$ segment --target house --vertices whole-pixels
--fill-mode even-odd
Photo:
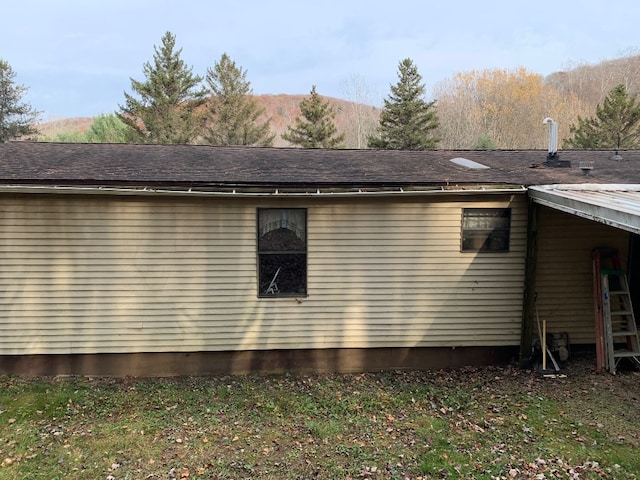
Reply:
[[[399,368],[435,368],[508,361],[528,354],[536,315],[545,317],[551,331],[567,332],[572,344],[594,346],[594,322],[591,251],[598,246],[616,247],[625,263],[637,273],[640,260],[640,151],[622,151],[618,160],[611,151],[561,151],[559,163],[542,151],[391,151],[10,142],[0,145],[0,372],[25,374],[168,375],[263,371],[357,371]]]

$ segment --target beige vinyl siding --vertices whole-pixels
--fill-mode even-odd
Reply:
[[[18,195],[0,197],[0,353],[8,354],[211,351],[266,349],[413,346],[515,345],[519,344],[526,230],[526,204],[522,195],[508,195],[334,199],[327,197],[260,201],[256,199],[55,195]],[[308,295],[301,298],[258,298],[256,271],[256,211],[257,207],[308,208]],[[508,253],[460,253],[461,208],[470,207],[512,207],[511,249]]]
[[[552,333],[568,332],[571,344],[591,344],[595,343],[592,250],[597,247],[613,247],[618,249],[623,268],[626,264],[629,237],[627,233],[618,229],[545,207],[541,207],[539,226],[539,243],[536,290],[538,294],[537,301],[539,319],[547,321],[547,330]]]
[[[319,216],[309,227],[310,266],[309,299],[318,298],[330,307],[325,320],[344,332],[343,339],[362,337],[359,346],[376,347],[391,345],[431,346],[492,345],[518,344],[521,309],[526,220],[522,202],[514,202],[511,249],[510,253],[460,253],[461,212],[463,207],[503,207],[509,205],[509,200],[475,203],[478,198],[464,198],[464,202],[440,201],[427,201],[420,203],[357,202],[329,210],[328,215]]]

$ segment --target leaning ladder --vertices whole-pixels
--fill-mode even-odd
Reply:
[[[640,344],[637,327],[632,307],[631,298],[627,276],[623,269],[616,268],[611,269],[601,268],[601,287],[606,359],[607,370],[614,375],[619,362],[624,358],[628,358],[640,366]],[[614,267],[618,263],[615,258]]]

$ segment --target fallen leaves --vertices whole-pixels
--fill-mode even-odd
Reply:
[[[640,470],[640,461],[607,461],[609,450],[624,459],[639,444],[639,410],[629,407],[640,394],[638,376],[621,374],[609,379],[586,368],[563,379],[546,380],[532,372],[512,367],[486,367],[437,372],[390,372],[350,375],[287,375],[140,380],[70,380],[68,388],[61,382],[42,385],[14,379],[5,390],[18,389],[36,399],[33,407],[15,404],[20,395],[0,395],[0,465],[14,478],[130,478],[291,478],[392,478],[416,480],[420,478],[570,479],[599,478],[632,478],[630,472]]]

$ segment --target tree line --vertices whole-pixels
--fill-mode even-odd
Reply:
[[[200,86],[203,79],[186,66],[180,57],[181,49],[176,49],[174,36],[169,31],[163,36],[161,47],[155,47],[154,61],[143,64],[145,81],[131,80],[133,94],[125,93],[125,104],[116,115],[128,128],[131,141],[143,143],[203,143],[215,145],[242,145],[271,146],[274,138],[270,129],[270,119],[259,122],[263,110],[257,106],[245,71],[225,54],[212,68],[207,69],[204,89]],[[382,112],[378,131],[368,138],[368,146],[374,148],[434,148],[438,141],[429,133],[438,126],[433,103],[423,100],[424,90],[420,76],[409,58],[400,63],[398,86],[392,87],[392,92]],[[281,137],[292,145],[308,148],[340,148],[344,146],[345,133],[336,131],[334,107],[320,96],[313,84],[309,97],[299,102],[301,114]]]
[[[575,82],[562,90],[557,78],[546,79],[525,69],[472,71],[457,74],[435,86],[433,95],[437,100],[425,100],[426,88],[414,62],[407,57],[398,64],[398,82],[392,86],[374,123],[367,116],[358,97],[354,103],[349,122],[357,131],[357,145],[350,148],[403,149],[507,149],[540,148],[546,146],[546,135],[531,132],[542,131],[542,119],[551,116],[559,123],[564,148],[640,148],[640,109],[636,95],[627,88],[637,86],[629,81],[615,85],[595,107],[595,112],[582,100],[576,86],[587,82]],[[183,61],[174,34],[166,31],[159,46],[154,46],[153,60],[143,65],[144,80],[131,79],[131,92],[125,92],[124,101],[115,113],[96,117],[88,132],[55,138],[60,141],[127,143],[239,145],[272,146],[275,136],[264,110],[255,100],[246,72],[225,53],[201,78]],[[313,84],[309,95],[299,103],[300,114],[280,137],[292,145],[307,148],[345,148],[345,133],[336,128],[336,111],[329,101],[320,96]],[[15,84],[15,75],[8,63],[0,59],[0,142],[33,135],[38,112],[21,100],[27,87]],[[353,94],[362,94],[363,84],[354,79]]]

